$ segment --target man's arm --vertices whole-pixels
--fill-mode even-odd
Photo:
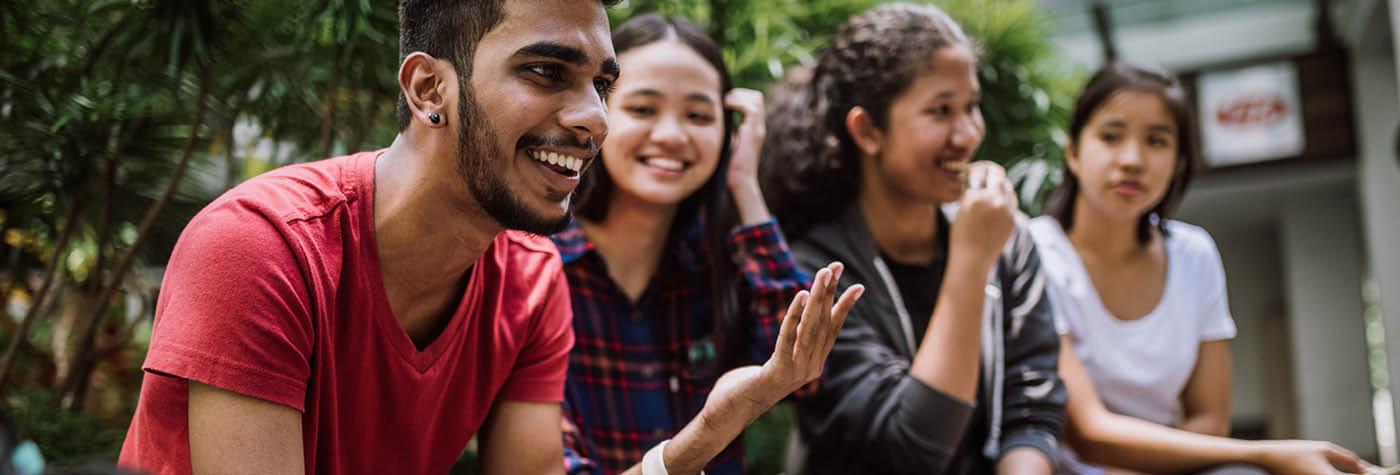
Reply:
[[[305,474],[302,432],[302,414],[290,407],[239,394],[189,380],[188,419],[191,468],[197,474]]]
[[[501,401],[493,408],[480,435],[479,442],[482,473],[489,475],[522,473],[537,474],[564,474],[560,424],[562,415],[559,403]]]

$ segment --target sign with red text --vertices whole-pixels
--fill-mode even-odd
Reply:
[[[1229,166],[1299,156],[1304,150],[1304,133],[1297,71],[1294,62],[1284,61],[1228,70],[1204,72],[1198,78],[1198,108],[1204,157],[1207,164],[1213,167]]]

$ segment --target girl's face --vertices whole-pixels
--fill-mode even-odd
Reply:
[[[1095,111],[1066,154],[1067,165],[1079,180],[1081,200],[1104,215],[1123,220],[1136,220],[1156,206],[1168,190],[1181,156],[1178,151],[1178,126],[1162,97],[1152,91],[1124,90],[1112,95]]]
[[[720,73],[690,47],[674,39],[667,39],[636,48],[619,55],[618,60],[625,73],[616,84],[616,90],[609,100],[608,120],[610,131],[602,147],[603,164],[620,192],[653,204],[675,206],[702,187],[715,171],[718,163],[724,131]]]
[[[862,162],[863,186],[881,186],[914,201],[929,203],[943,203],[955,201],[962,196],[964,185],[960,177],[960,169],[971,161],[984,136],[985,124],[980,109],[980,87],[976,74],[976,62],[972,51],[964,44],[939,49],[921,74],[917,75],[910,87],[891,102],[886,128],[875,132],[879,149],[872,159],[868,157]]]

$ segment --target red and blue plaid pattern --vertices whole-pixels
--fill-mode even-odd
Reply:
[[[656,272],[639,300],[633,303],[610,278],[604,261],[577,223],[552,237],[559,249],[571,291],[576,341],[570,360],[565,397],[563,422],[566,470],[570,473],[618,473],[638,463],[647,449],[671,437],[699,412],[719,373],[712,336],[714,324],[704,260],[703,224],[698,224],[668,245]],[[754,362],[763,362],[771,355],[785,308],[808,280],[798,267],[775,221],[736,228],[731,234],[727,251],[740,271],[740,307],[752,323],[753,339],[749,346]],[[743,449],[737,441],[729,446],[705,469],[708,474],[743,474]]]

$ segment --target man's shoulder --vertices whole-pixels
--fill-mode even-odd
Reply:
[[[357,155],[339,157],[281,167],[254,177],[234,187],[214,201],[209,207],[225,204],[235,204],[241,207],[256,211],[278,221],[289,221],[314,218],[326,214],[345,202],[356,199],[371,190],[357,169],[366,154]]]

